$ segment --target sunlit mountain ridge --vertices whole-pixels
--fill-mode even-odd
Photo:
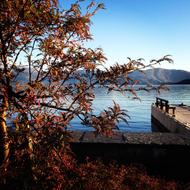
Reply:
[[[145,73],[136,72],[136,71],[131,74],[130,76],[134,79],[139,81],[139,84],[145,84],[149,83],[154,84],[175,84],[180,83],[178,84],[183,84],[183,80],[186,85],[188,82],[190,78],[190,72],[188,71],[183,70],[167,69],[159,68],[155,68],[153,69],[148,69],[143,72]]]

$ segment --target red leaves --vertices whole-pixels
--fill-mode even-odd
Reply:
[[[84,40],[91,40],[90,28],[91,18],[98,10],[104,8],[103,4],[98,4],[91,2],[85,11],[81,11],[80,0],[75,3],[67,10],[59,11],[57,5],[58,1],[54,0],[32,1],[33,0],[25,1],[16,0],[14,1],[4,1],[0,6],[1,11],[0,20],[0,34],[0,55],[2,64],[1,79],[0,85],[1,89],[1,95],[10,98],[9,113],[26,113],[30,115],[30,119],[34,120],[39,125],[46,122],[48,126],[54,123],[59,123],[63,122],[63,129],[75,116],[81,116],[87,120],[87,124],[96,128],[99,132],[108,133],[115,128],[120,120],[127,122],[127,115],[124,110],[120,110],[119,106],[115,102],[113,107],[103,111],[99,116],[89,115],[92,110],[92,102],[95,97],[93,90],[97,86],[105,88],[109,91],[130,92],[136,99],[138,95],[133,87],[139,82],[132,79],[129,75],[132,71],[144,72],[141,70],[147,67],[142,59],[133,60],[129,58],[128,63],[121,65],[117,64],[101,71],[98,66],[103,66],[106,59],[101,49],[93,49],[84,47]],[[170,57],[166,56],[161,59],[152,61],[152,65],[165,61],[171,62]],[[54,121],[46,119],[40,119],[46,116],[48,117],[59,116],[59,120]],[[60,114],[60,109],[63,113],[66,119],[62,119],[62,114]],[[18,60],[22,60],[22,65],[18,64]],[[138,90],[150,90],[146,88]]]
[[[7,111],[10,116],[9,120],[14,120],[16,128],[10,136],[13,148],[11,150],[13,157],[10,163],[10,169],[9,178],[13,173],[17,178],[25,183],[31,180],[35,184],[40,185],[40,189],[63,189],[67,184],[69,189],[75,188],[80,180],[76,182],[71,176],[78,176],[76,171],[83,172],[75,163],[68,146],[69,136],[68,132],[64,132],[75,117],[79,117],[84,124],[95,128],[97,132],[107,135],[111,135],[121,119],[127,123],[128,116],[126,111],[120,109],[119,105],[114,102],[113,107],[109,107],[101,112],[99,116],[92,113],[92,102],[95,97],[94,90],[96,86],[106,88],[110,91],[129,92],[137,98],[137,95],[133,87],[137,82],[129,77],[129,74],[134,71],[142,72],[142,68],[146,68],[142,59],[134,60],[129,59],[129,63],[122,65],[117,64],[104,70],[100,70],[98,66],[103,66],[106,58],[100,48],[96,49],[86,48],[84,45],[84,41],[92,39],[90,31],[91,17],[100,9],[104,8],[103,4],[90,3],[86,11],[80,9],[80,0],[75,3],[67,10],[58,10],[58,0],[3,0],[0,4],[0,110],[3,110],[2,99],[4,98],[8,99]],[[117,171],[112,167],[109,175],[108,168],[101,164],[97,167],[101,170],[103,175],[97,173],[96,166],[89,162],[86,166],[82,167],[84,170],[93,172],[92,181],[88,181],[86,174],[81,174],[87,182],[84,186],[88,190],[91,185],[98,184],[105,188],[104,177],[109,181],[110,188],[119,189],[120,177],[123,180],[125,173],[123,169]],[[170,57],[166,56],[163,59],[151,61],[153,65],[160,62],[165,61],[171,62]],[[4,120],[6,120],[8,115],[6,115]],[[14,114],[16,119],[12,118]],[[117,181],[113,180],[115,176]]]
[[[159,189],[168,190],[176,190],[181,187],[176,182],[170,181],[166,181],[162,179],[154,177],[149,176],[144,169],[133,166],[119,165],[114,162],[105,164],[101,160],[91,161],[88,158],[85,163],[81,164],[76,167],[76,174],[74,178],[69,180],[70,184],[69,185],[74,188],[72,189],[94,190],[106,189],[115,190],[128,190],[132,189],[139,190],[147,190],[145,189],[154,190],[161,190]]]
[[[101,112],[99,116],[92,115],[89,113],[85,115],[85,119],[84,124],[91,126],[96,129],[97,132],[105,135],[110,136],[113,134],[113,129],[117,129],[117,124],[122,120],[127,123],[126,117],[129,117],[126,112],[125,110],[121,110],[119,105],[114,102],[114,106],[113,107],[109,107],[108,109]]]

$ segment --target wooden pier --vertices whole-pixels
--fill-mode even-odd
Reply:
[[[168,100],[165,100],[160,98],[156,98],[156,102],[152,105],[151,109],[151,113],[152,121],[158,125],[166,129],[168,132],[177,133],[189,136],[190,138],[190,106],[184,105],[185,104],[174,105],[170,105]]]

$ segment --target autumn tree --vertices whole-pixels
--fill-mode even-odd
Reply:
[[[167,56],[159,60],[153,60],[149,65],[145,65],[142,59],[136,60],[129,59],[126,64],[122,65],[117,64],[109,68],[100,69],[100,65],[103,66],[106,59],[101,49],[92,49],[84,46],[85,41],[92,40],[90,32],[91,18],[99,9],[103,9],[105,5],[92,2],[85,8],[81,8],[81,0],[77,1],[68,8],[61,9],[57,0],[2,0],[0,4],[0,131],[1,181],[12,172],[12,175],[18,172],[18,168],[27,168],[32,180],[37,181],[42,175],[45,179],[58,172],[55,165],[64,166],[67,170],[72,168],[72,159],[65,153],[69,151],[68,141],[69,135],[66,129],[69,128],[71,121],[77,117],[85,125],[90,126],[95,128],[97,132],[109,135],[121,119],[126,120],[126,112],[121,109],[115,102],[114,106],[105,110],[99,115],[94,115],[92,111],[92,102],[95,97],[94,88],[105,88],[108,92],[112,90],[132,93],[136,96],[133,86],[138,82],[129,77],[129,73],[136,71],[143,72],[142,69],[155,64],[165,61],[171,62],[171,59]],[[41,166],[50,172],[46,175]],[[11,123],[11,128],[7,123]],[[6,184],[6,179],[2,182]]]

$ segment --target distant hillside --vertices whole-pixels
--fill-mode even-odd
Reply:
[[[130,74],[130,77],[135,80],[139,80],[139,84],[148,84],[146,83],[155,84],[190,84],[190,72],[182,70],[173,70],[158,68],[154,68],[156,69],[149,69],[144,71],[145,74],[141,73],[136,71]],[[28,69],[24,69],[26,70],[17,77],[17,81],[23,82],[23,83],[28,81]],[[82,74],[84,72],[82,71],[78,71]],[[123,82],[121,81],[120,81],[121,83]]]
[[[176,83],[181,84],[183,83],[178,83],[183,81],[186,82],[188,82],[184,80],[190,79],[190,72],[182,70],[173,70],[158,68],[154,68],[156,69],[149,69],[144,71],[145,73],[145,74],[137,72],[132,73],[130,76],[134,79],[139,80],[140,84],[144,84],[148,83],[155,84],[165,84]]]
[[[180,81],[174,84],[190,84],[190,79],[187,79]]]

